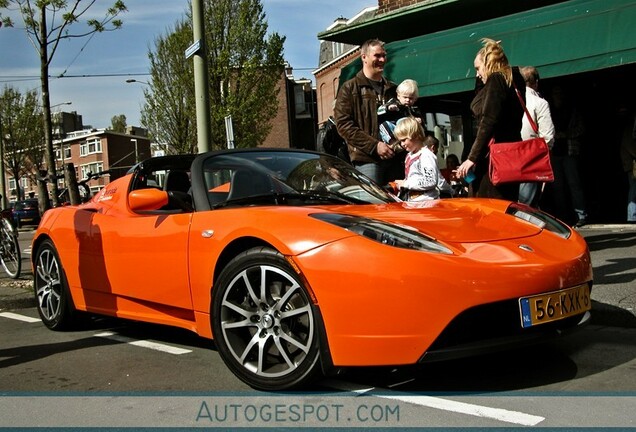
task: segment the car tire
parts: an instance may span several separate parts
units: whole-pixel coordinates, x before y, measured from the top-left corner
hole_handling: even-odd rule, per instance
[[[313,380],[320,371],[319,348],[317,325],[317,311],[303,282],[281,254],[269,248],[253,248],[238,255],[224,268],[214,286],[211,312],[213,332],[217,349],[228,368],[241,380],[255,389],[270,391],[280,391],[302,386]]]
[[[66,330],[74,327],[77,322],[77,314],[70,295],[67,281],[59,256],[51,240],[45,240],[37,249],[34,264],[34,289],[37,309],[40,317],[45,326],[53,330]]]

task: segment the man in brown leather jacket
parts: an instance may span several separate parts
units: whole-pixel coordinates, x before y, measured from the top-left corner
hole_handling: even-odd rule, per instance
[[[386,53],[383,42],[376,39],[372,39],[365,42],[361,47],[362,70],[353,78],[345,82],[339,89],[334,110],[334,115],[338,131],[347,143],[352,164],[360,171],[381,185],[391,179],[384,178],[388,165],[395,154],[392,148],[379,138],[379,126],[377,112],[378,107],[390,99],[396,97],[396,85],[383,76],[384,67],[386,62]]]

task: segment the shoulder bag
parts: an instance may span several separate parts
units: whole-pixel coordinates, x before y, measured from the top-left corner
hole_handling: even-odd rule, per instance
[[[554,182],[554,176],[550,160],[549,148],[544,138],[538,137],[516,142],[495,143],[493,137],[489,144],[490,164],[489,168],[490,180],[494,186],[505,183],[540,182]],[[515,84],[516,94],[534,131],[538,136],[538,127],[530,115],[520,94]]]

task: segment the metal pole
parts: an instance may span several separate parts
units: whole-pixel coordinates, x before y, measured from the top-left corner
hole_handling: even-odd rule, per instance
[[[200,41],[200,48],[194,54],[194,68],[197,133],[198,152],[202,153],[209,152],[211,135],[209,101],[207,64],[206,60],[207,56],[207,49],[205,41],[204,20],[204,11],[203,0],[192,0],[193,36],[194,42]]]
[[[0,202],[0,206],[2,209],[6,208],[8,201],[6,195],[5,167],[4,160],[4,132],[2,122],[2,115],[0,111],[0,194],[3,196]]]
[[[230,149],[234,149],[234,141],[233,126],[232,117],[233,116],[229,115],[225,117],[226,134],[227,144],[227,148]]]
[[[135,161],[135,163],[139,163],[139,159],[138,146],[137,139],[131,139],[131,142],[134,142]]]

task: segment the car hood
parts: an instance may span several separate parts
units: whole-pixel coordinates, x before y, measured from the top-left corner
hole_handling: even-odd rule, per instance
[[[339,209],[332,207],[328,210],[335,213],[344,213],[413,227],[425,234],[442,241],[459,243],[488,242],[527,237],[537,235],[543,229],[513,216],[505,213],[510,202],[500,200],[478,199],[445,199],[443,200],[434,200],[418,203],[401,203],[367,206],[344,206]]]

